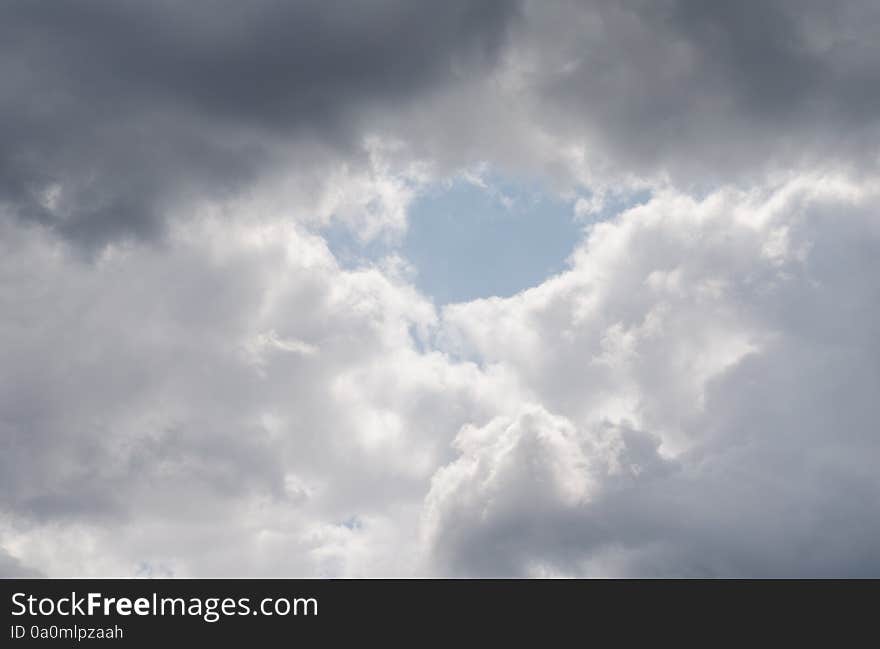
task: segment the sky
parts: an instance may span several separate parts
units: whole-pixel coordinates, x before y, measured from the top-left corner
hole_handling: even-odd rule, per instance
[[[555,195],[539,185],[532,186],[520,179],[507,180],[469,171],[465,175],[425,186],[408,206],[406,232],[394,239],[361,241],[348,227],[333,223],[324,232],[329,246],[339,261],[350,266],[373,262],[385,255],[397,253],[411,268],[413,285],[439,305],[493,296],[508,297],[565,269],[566,263],[586,224],[574,213],[574,201]]]
[[[8,2],[0,20],[0,577],[880,577],[880,67],[880,6],[869,0],[740,3],[675,0],[568,1],[168,2],[84,1],[74,3]]]

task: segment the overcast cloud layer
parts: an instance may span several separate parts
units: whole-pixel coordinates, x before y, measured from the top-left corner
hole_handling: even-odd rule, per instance
[[[0,25],[0,576],[421,576],[880,577],[880,157],[880,9],[875,2],[668,2],[258,2],[104,2],[7,4]],[[511,296],[440,305],[419,291],[416,268],[399,248],[414,198],[463,179],[506,201],[491,180],[497,175],[536,183],[569,203],[584,232],[563,272]],[[332,225],[365,245],[381,239],[383,254],[352,263],[336,258],[325,233]]]

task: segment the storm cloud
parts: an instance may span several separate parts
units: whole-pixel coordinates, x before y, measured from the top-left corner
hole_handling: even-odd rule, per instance
[[[193,3],[86,2],[60,7],[47,3],[21,2],[6,6],[0,28],[2,89],[0,181],[3,203],[20,217],[48,224],[89,248],[120,238],[153,238],[162,235],[169,211],[204,195],[215,197],[241,192],[292,148],[308,151],[297,159],[303,167],[320,161],[316,151],[329,147],[356,164],[371,111],[386,110],[493,63],[517,5],[501,2],[420,4],[391,1],[364,3],[314,2],[276,3],[197,2]]]

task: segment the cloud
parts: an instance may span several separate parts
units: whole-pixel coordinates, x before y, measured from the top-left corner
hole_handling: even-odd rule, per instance
[[[0,550],[0,574],[6,579],[20,579],[43,578],[46,576],[38,571],[30,569],[24,566],[16,559],[1,549]]]
[[[86,2],[73,9],[19,2],[0,23],[0,314],[0,573],[63,576],[866,576],[878,574],[877,373],[880,237],[877,215],[877,10],[874,3],[771,2],[747,8],[686,2],[399,3],[388,0],[370,5]],[[564,272],[513,295],[438,306],[416,289],[399,244],[415,196],[474,171],[537,180],[573,206],[586,229]],[[323,235],[338,224],[361,243],[386,238],[385,257],[340,265]],[[643,203],[613,211],[639,188]]]
[[[48,224],[90,251],[121,238],[155,239],[163,234],[170,215],[205,197],[237,196],[278,168],[312,170],[343,160],[354,167],[365,163],[364,138],[369,135],[370,114],[404,104],[415,94],[444,85],[492,63],[517,5],[503,2],[420,4],[384,0],[367,5],[315,2],[281,5],[277,3],[180,3],[86,2],[75,9],[23,2],[7,8],[1,28],[3,87],[0,170],[0,200],[16,217]]]
[[[880,233],[874,213],[878,185],[854,185],[838,178],[806,177],[760,191],[721,190],[700,201],[670,192],[593,228],[568,272],[510,299],[495,298],[445,307],[445,326],[463,354],[480,357],[489,366],[516,375],[537,408],[524,408],[480,427],[463,427],[455,441],[460,457],[434,474],[422,526],[440,570],[460,575],[705,576],[861,576],[878,573],[876,506],[879,484],[873,467],[878,448],[876,399],[880,378],[872,362],[880,313],[876,281]]]
[[[611,220],[593,226],[567,271],[511,298],[479,300],[435,309],[388,263],[340,269],[321,238],[294,224],[227,214],[176,228],[164,246],[110,246],[96,263],[83,259],[45,228],[4,225],[1,305],[7,318],[0,343],[4,373],[0,391],[3,432],[2,545],[11,558],[52,575],[227,575],[862,576],[876,573],[876,398],[880,378],[870,361],[876,346],[879,231],[873,213],[878,187],[840,177],[808,176],[749,191],[726,188],[700,200],[669,190]]]
[[[876,3],[855,0],[833,8],[822,2],[767,2],[751,5],[680,0],[616,2],[527,1],[496,66],[481,79],[454,85],[445,92],[417,98],[408,123],[395,114],[393,129],[418,134],[410,138],[415,149],[452,167],[477,159],[520,172],[541,175],[554,187],[571,190],[583,184],[591,190],[666,184],[704,194],[720,185],[762,183],[766,174],[818,169],[876,173],[880,123],[877,118],[878,50],[876,35],[880,21]]]
[[[374,556],[388,544],[371,536],[416,535],[418,507],[426,481],[438,463],[450,458],[448,443],[459,425],[482,419],[515,396],[504,377],[485,375],[473,364],[453,364],[440,352],[421,353],[419,341],[436,320],[435,308],[396,273],[394,261],[342,270],[321,238],[271,215],[258,220],[248,213],[200,218],[175,228],[162,246],[111,245],[96,261],[85,260],[48,229],[12,223],[3,226],[0,299],[6,317],[0,336],[0,403],[2,438],[2,539],[12,554],[55,575],[131,574],[142,565],[159,574],[347,574],[380,569],[398,573],[406,554],[398,544],[393,555]],[[77,552],[59,552],[55,530],[78,543]],[[346,547],[364,559],[351,566]]]
[[[541,175],[558,189],[601,191],[661,182],[707,191],[720,183],[760,181],[767,172],[818,167],[876,171],[878,132],[876,104],[878,14],[874,3],[854,1],[834,10],[821,3],[771,2],[748,8],[680,1],[622,3],[564,2],[405,3],[383,0],[369,5],[237,3],[85,3],[75,11],[19,2],[3,22],[0,200],[8,214],[50,225],[90,253],[117,239],[158,240],[202,200],[237,199],[273,183],[294,184],[314,202],[342,168],[356,174],[371,167],[370,138],[401,144],[392,166],[406,169],[413,160],[426,161],[440,178],[485,161],[505,171]]]

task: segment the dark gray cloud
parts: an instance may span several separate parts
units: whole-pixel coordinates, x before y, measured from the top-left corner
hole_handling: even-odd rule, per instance
[[[85,2],[70,7],[27,1],[6,6],[1,28],[0,201],[16,216],[44,223],[91,249],[116,238],[156,238],[168,220],[205,196],[217,201],[246,192],[268,174],[303,174],[333,162],[364,165],[363,137],[375,131],[409,144],[408,152],[448,170],[485,159],[503,168],[542,172],[561,187],[635,174],[695,187],[756,178],[769,171],[823,165],[875,168],[880,137],[880,44],[880,11],[875,3],[856,0],[832,7],[822,2],[711,3],[670,0],[659,2],[479,2],[419,3],[379,0],[371,3]],[[572,169],[572,148],[585,152],[585,162]]]
[[[855,0],[843,3],[776,1],[755,3],[695,2],[680,0],[609,2],[537,0],[525,3],[521,20],[515,21],[499,64],[478,84],[459,84],[442,97],[421,98],[403,126],[397,115],[393,127],[405,133],[421,157],[441,159],[450,169],[479,159],[514,170],[541,174],[557,187],[617,185],[635,177],[651,183],[664,182],[701,191],[729,182],[760,182],[766,173],[841,167],[872,173],[877,169],[880,138],[880,68],[880,10],[875,2]]]
[[[535,80],[538,105],[562,124],[563,132],[575,138],[582,134],[606,156],[628,171],[668,174],[680,185],[696,181],[725,182],[734,178],[817,163],[876,164],[876,146],[880,138],[880,66],[880,8],[873,2],[824,3],[791,1],[740,3],[671,0],[658,2],[594,3],[561,3],[556,11],[543,11],[539,3],[533,4],[535,33],[535,56],[541,62]]]
[[[444,85],[458,75],[472,74],[493,61],[517,7],[511,2],[416,3],[381,0],[367,3],[317,2],[200,2],[190,3],[86,2],[63,6],[40,2],[6,3],[0,23],[0,97],[0,200],[18,216],[50,224],[69,237],[91,246],[119,237],[152,237],[161,232],[167,211],[194,196],[224,197],[239,190],[275,162],[279,147],[333,146],[356,160],[366,120],[373,109],[391,109],[422,89]]]

